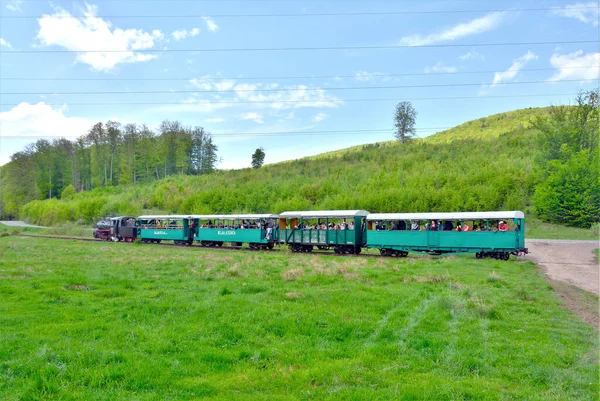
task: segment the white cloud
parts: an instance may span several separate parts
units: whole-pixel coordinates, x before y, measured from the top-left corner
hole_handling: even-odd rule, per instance
[[[557,69],[554,75],[547,80],[550,81],[555,81],[567,79],[580,79],[584,80],[589,79],[600,79],[598,68],[600,64],[600,53],[592,53],[584,54],[582,49],[574,52],[566,54],[553,54],[551,57],[550,62],[553,67]]]
[[[15,12],[19,12],[22,11],[20,7],[23,2],[22,0],[11,0],[6,3],[6,8],[10,10]]]
[[[200,32],[200,28],[194,28],[190,30],[184,30],[186,29],[181,30],[177,30],[173,32],[171,34],[175,40],[179,40],[183,39],[187,37],[193,37],[197,36]]]
[[[586,24],[591,24],[594,26],[598,26],[598,18],[599,14],[598,5],[596,2],[580,3],[578,3],[567,5],[563,8],[555,8],[552,12],[553,14],[569,18],[574,18]]]
[[[530,51],[527,52],[527,53],[520,57],[514,60],[512,65],[508,70],[501,72],[495,72],[493,82],[490,86],[493,87],[503,82],[509,81],[515,78],[519,72],[529,61],[536,60],[539,58],[537,55]]]
[[[205,21],[207,29],[212,32],[214,32],[218,30],[219,28],[219,26],[209,17],[204,16],[203,19]]]
[[[0,37],[0,47],[6,47],[10,49],[12,48],[12,46],[9,42],[4,39]]]
[[[25,137],[63,137],[73,139],[85,134],[97,122],[83,118],[65,116],[66,106],[55,108],[43,102],[35,104],[31,104],[23,102],[6,112],[0,112],[0,123],[2,124],[3,132],[8,133],[12,136]]]
[[[372,80],[376,78],[382,74],[376,73],[372,73],[365,71],[358,71],[354,73],[354,79],[358,81],[365,82],[371,81]]]
[[[255,122],[260,124],[264,123],[264,121],[263,116],[256,112],[249,112],[242,114],[239,119],[246,120],[251,120]]]
[[[221,123],[226,121],[226,119],[222,118],[209,118],[211,119],[207,119],[206,122],[211,123],[212,123],[216,124]]]
[[[190,80],[190,83],[200,92],[195,96],[201,96],[201,91],[229,92],[235,94],[233,99],[228,98],[228,102],[235,103],[221,104],[225,107],[230,107],[234,106],[239,102],[257,102],[256,105],[252,105],[253,108],[259,107],[270,108],[278,110],[305,108],[337,108],[344,102],[340,99],[321,88],[313,88],[303,85],[299,85],[281,88],[275,83],[246,83],[228,79],[219,80],[211,75]],[[216,102],[212,104],[220,104]]]
[[[426,67],[424,70],[425,73],[454,73],[458,70],[456,69],[458,68],[450,66],[446,66],[440,61],[438,61],[434,66],[430,67]]]
[[[113,28],[110,22],[97,17],[97,6],[86,4],[87,7],[82,18],[72,18],[72,14],[58,7],[56,13],[50,16],[44,15],[38,19],[39,29],[37,36],[43,46],[60,46],[71,51],[80,51],[76,57],[77,61],[90,65],[94,70],[107,71],[122,63],[132,63],[149,61],[157,57],[156,55],[137,52],[146,49],[150,49],[155,46],[155,42],[164,38],[163,32],[154,29],[151,33],[136,29],[123,30],[118,28]],[[102,50],[113,50],[119,52],[95,53],[85,53],[87,49]]]
[[[486,58],[484,56],[476,51],[471,51],[459,56],[459,59],[463,61],[472,60],[478,60],[482,61]]]
[[[326,119],[329,116],[325,113],[319,113],[313,117],[313,121],[316,122],[320,122]]]
[[[428,45],[441,42],[451,41],[493,30],[499,26],[505,16],[505,12],[493,12],[481,17],[477,18],[466,23],[459,24],[440,32],[424,36],[418,34],[404,37],[400,41],[400,45],[419,46]]]

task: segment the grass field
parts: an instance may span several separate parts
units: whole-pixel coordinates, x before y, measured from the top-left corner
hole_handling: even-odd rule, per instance
[[[526,238],[549,239],[589,240],[597,240],[599,239],[592,229],[588,229],[564,226],[556,224],[546,223],[530,215],[528,215],[526,219]]]
[[[9,236],[0,239],[0,400],[181,400],[204,399],[243,400],[350,399],[521,400],[596,400],[598,392],[598,332],[561,306],[554,292],[531,262],[480,260],[471,257],[384,259],[226,251],[109,243],[83,243]]]

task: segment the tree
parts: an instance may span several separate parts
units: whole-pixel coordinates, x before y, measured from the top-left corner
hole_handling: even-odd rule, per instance
[[[252,156],[252,161],[251,163],[253,168],[257,169],[261,167],[263,165],[265,157],[265,153],[263,148],[261,147],[256,149],[256,150]]]
[[[415,127],[417,112],[412,106],[411,102],[404,101],[397,104],[394,118],[396,131],[395,135],[402,143],[406,143],[410,138],[414,136],[416,132]]]

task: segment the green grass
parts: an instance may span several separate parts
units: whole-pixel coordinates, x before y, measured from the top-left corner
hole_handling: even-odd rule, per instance
[[[598,240],[598,235],[594,233],[593,229],[589,229],[570,227],[554,224],[544,222],[536,218],[530,214],[526,216],[526,238],[547,239],[557,239],[580,240]]]
[[[597,400],[598,389],[598,332],[558,305],[560,301],[532,263],[524,261],[504,262],[467,257],[386,259],[227,251],[121,244],[82,243],[18,237],[0,238],[0,400],[185,400],[198,399],[247,400],[346,399],[527,400]]]
[[[24,234],[57,236],[87,238],[92,238],[93,234],[93,229],[90,227],[84,227],[72,222],[66,222],[48,228],[30,227],[22,227],[8,226],[0,223],[0,236],[4,233],[12,235]]]

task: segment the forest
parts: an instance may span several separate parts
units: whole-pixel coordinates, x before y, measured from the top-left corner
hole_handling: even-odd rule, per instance
[[[230,171],[215,171],[216,151],[209,134],[202,129],[186,130],[178,123],[164,122],[159,135],[141,134],[136,137],[135,145],[129,144],[127,125],[111,143],[111,124],[95,126],[81,143],[81,147],[45,165],[36,152],[18,155],[1,171],[3,212],[48,225],[71,221],[88,224],[103,216],[123,214],[137,215],[158,212],[189,214],[264,212],[315,209],[364,209],[373,212],[394,212],[524,210],[535,213],[545,221],[586,228],[598,223],[600,212],[600,161],[598,155],[598,92],[589,92],[579,95],[575,106],[558,106],[524,109],[485,117],[423,139],[370,144],[306,158],[254,168]],[[95,143],[87,137],[103,128],[105,133],[102,142]],[[145,149],[145,135],[149,136],[155,145]],[[57,172],[57,163],[63,163],[63,170]]]
[[[106,124],[97,123],[84,135],[73,141],[62,138],[51,141],[41,139],[27,146],[24,151],[13,154],[10,162],[0,169],[0,217],[7,218],[19,216],[21,207],[30,201],[57,198],[66,198],[78,192],[121,185],[131,185],[135,188],[138,183],[158,180],[174,174],[202,175],[212,173],[218,160],[217,147],[213,142],[211,134],[200,127],[184,127],[179,121],[163,121],[157,133],[144,125],[128,124],[124,126],[109,120]]]

